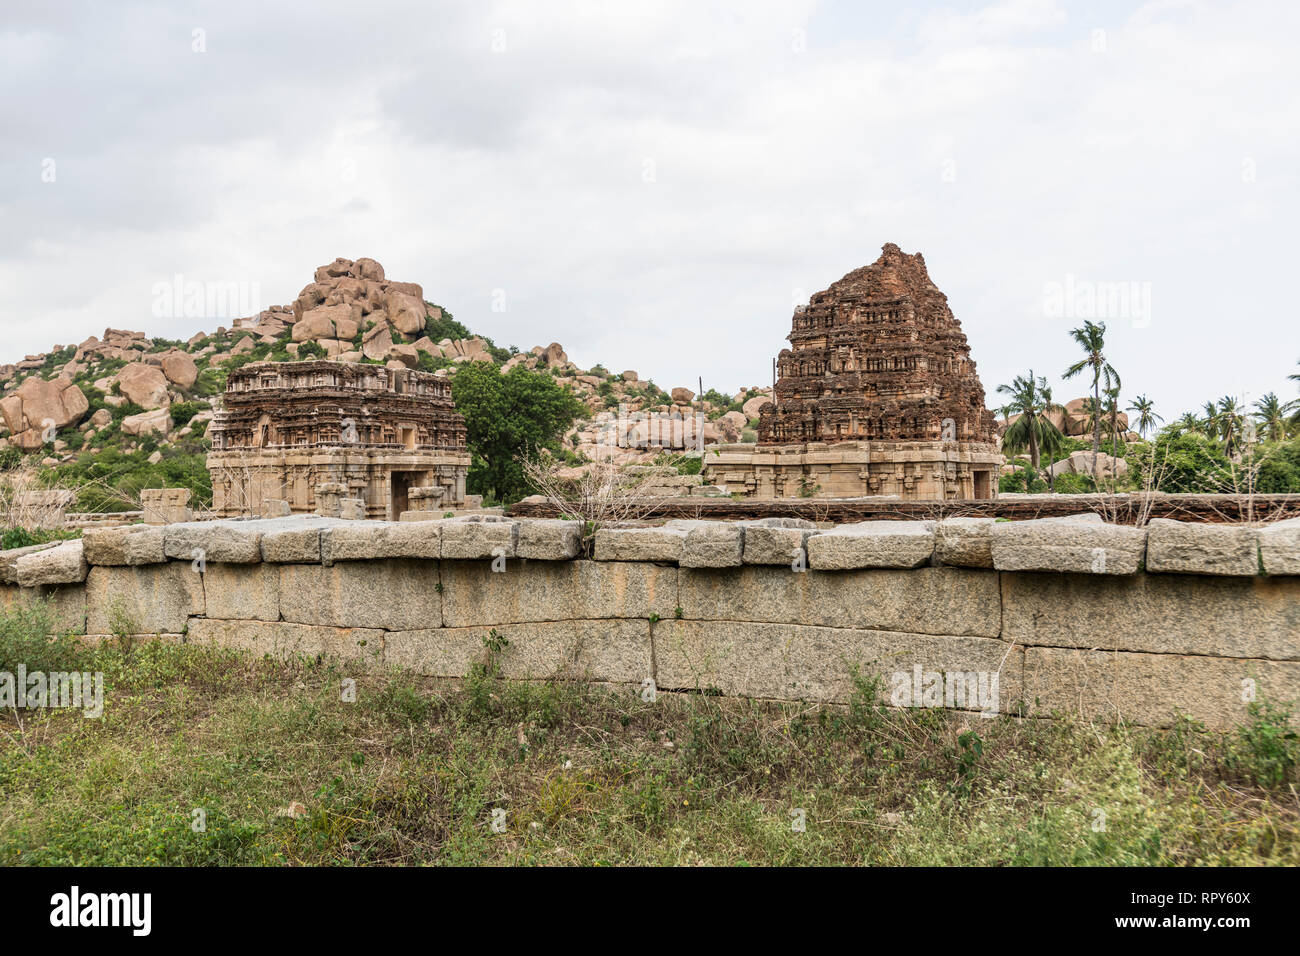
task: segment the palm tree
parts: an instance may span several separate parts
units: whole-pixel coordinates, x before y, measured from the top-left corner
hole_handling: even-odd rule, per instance
[[[1258,421],[1263,437],[1270,441],[1279,441],[1284,439],[1287,433],[1289,404],[1283,404],[1274,393],[1270,392],[1254,403],[1254,417]]]
[[[1120,389],[1116,387],[1106,389],[1106,400],[1104,409],[1107,416],[1112,448],[1112,459],[1118,459],[1118,418],[1119,410],[1118,403],[1120,396]]]
[[[1164,419],[1153,412],[1153,402],[1144,395],[1139,395],[1134,399],[1132,404],[1126,410],[1135,414],[1136,418],[1134,424],[1139,434],[1145,438],[1148,431],[1152,430],[1157,423],[1163,423]]]
[[[1199,430],[1209,437],[1217,437],[1220,426],[1220,410],[1214,401],[1207,401],[1202,407],[1202,416],[1199,420],[1200,426]]]
[[[1300,399],[1296,399],[1287,403],[1284,408],[1290,411],[1290,425],[1300,427]],[[1293,380],[1300,384],[1300,373],[1289,375],[1287,380]],[[1296,364],[1300,365],[1300,361]]]
[[[1032,368],[1027,376],[1016,376],[1011,385],[998,385],[997,392],[1010,396],[1010,400],[1001,411],[1007,419],[1016,414],[1021,416],[1008,427],[1002,438],[1002,447],[1013,454],[1025,449],[1029,452],[1031,465],[1036,474],[1039,469],[1042,450],[1054,455],[1062,448],[1064,436],[1046,415],[1052,411],[1059,411],[1061,407],[1053,402],[1051,390],[1044,377],[1035,377]],[[1054,476],[1049,473],[1049,484],[1054,487]]]
[[[1203,423],[1194,413],[1186,412],[1170,426],[1177,434],[1190,433],[1201,433],[1203,430]]]
[[[1223,396],[1217,404],[1215,420],[1218,427],[1218,435],[1224,442],[1224,450],[1226,455],[1231,455],[1239,443],[1238,438],[1242,429],[1242,408],[1235,398],[1231,396]]]
[[[1072,365],[1064,372],[1063,377],[1067,379],[1075,377],[1086,369],[1091,369],[1093,382],[1094,419],[1093,428],[1093,456],[1092,469],[1095,480],[1097,475],[1097,458],[1100,446],[1101,410],[1101,387],[1103,380],[1107,389],[1120,387],[1120,377],[1106,359],[1104,352],[1105,323],[1095,323],[1086,319],[1081,328],[1071,330],[1070,335],[1085,353],[1085,357]]]

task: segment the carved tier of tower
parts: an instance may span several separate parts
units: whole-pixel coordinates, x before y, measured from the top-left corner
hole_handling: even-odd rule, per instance
[[[944,295],[930,279],[921,254],[908,255],[889,242],[875,262],[850,273],[795,311],[789,347],[780,352],[773,400],[760,409],[757,444],[717,445],[704,464],[709,481],[730,493],[759,498],[893,496],[937,500],[992,498],[997,495],[996,480],[1004,460],[998,449],[993,414],[984,407],[985,397],[965,336]]]
[[[758,431],[760,445],[852,441],[949,441],[993,443],[996,437],[994,415],[984,407],[985,396],[965,337],[942,292],[930,281],[922,254],[907,255],[890,242],[875,262],[852,272],[813,297],[808,306],[795,310],[789,348],[779,353],[775,403],[762,409]]]

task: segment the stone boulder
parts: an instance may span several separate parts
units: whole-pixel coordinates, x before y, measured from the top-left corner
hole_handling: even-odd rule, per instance
[[[690,404],[693,400],[696,394],[691,390],[683,387],[674,387],[671,391],[671,396],[674,403],[682,405]]]
[[[748,425],[748,420],[743,412],[731,411],[724,414],[717,419],[716,424],[721,435],[721,439],[726,442],[734,442],[739,441],[742,431]]]
[[[553,368],[563,367],[568,364],[568,357],[559,343],[553,342],[538,353],[538,364]]]
[[[166,378],[172,383],[182,389],[187,390],[191,388],[197,379],[198,371],[194,361],[188,354],[178,351],[171,351],[164,354],[161,359],[161,368]]]
[[[381,321],[363,335],[362,352],[366,357],[377,361],[384,360],[393,344],[391,331],[387,321]]]
[[[348,275],[354,267],[354,261],[339,257],[329,264],[319,267],[315,272],[315,278],[317,282],[326,282],[330,279]]]
[[[394,290],[390,285],[384,303],[389,323],[398,331],[405,335],[413,335],[421,332],[424,328],[427,311],[422,298]]]
[[[89,409],[88,399],[70,379],[60,377],[47,381],[30,376],[11,394],[0,400],[0,413],[16,444],[25,450],[33,450],[42,444],[46,428],[52,425],[56,429],[79,423]]]
[[[112,380],[125,398],[146,409],[157,409],[167,406],[170,402],[167,377],[160,368],[136,361],[121,368]]]
[[[121,429],[124,434],[130,435],[141,436],[152,433],[164,435],[171,429],[172,421],[169,409],[162,408],[125,417],[122,421]]]
[[[364,257],[356,260],[353,264],[353,271],[361,278],[381,282],[385,279],[385,273],[382,265],[373,259]]]
[[[763,406],[769,403],[772,400],[767,396],[761,395],[756,397],[748,399],[743,403],[742,410],[747,419],[753,419],[758,417]]]
[[[293,325],[291,336],[293,341],[298,342],[328,339],[352,339],[358,331],[361,316],[358,306],[344,304],[318,306],[303,313],[302,318]]]

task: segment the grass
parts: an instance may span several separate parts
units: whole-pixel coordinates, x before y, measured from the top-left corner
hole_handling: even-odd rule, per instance
[[[863,679],[849,707],[761,703],[710,696],[660,694],[650,703],[634,690],[568,682],[504,682],[495,663],[504,643],[494,635],[465,680],[437,681],[394,670],[318,660],[273,661],[214,647],[119,639],[93,647],[32,639],[40,615],[0,617],[0,665],[103,671],[106,701],[102,720],[67,711],[11,712],[0,718],[0,864],[337,865],[450,864],[842,865],[1088,865],[1295,864],[1300,861],[1297,745],[1282,709],[1264,705],[1238,734],[1214,735],[1186,719],[1167,732],[1051,721],[984,720],[932,710],[891,711],[876,704],[876,684]],[[355,703],[344,700],[347,680],[355,681]]]

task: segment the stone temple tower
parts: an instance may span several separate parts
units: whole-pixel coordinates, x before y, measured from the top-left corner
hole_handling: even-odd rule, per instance
[[[795,311],[789,347],[778,355],[774,400],[760,410],[757,446],[721,446],[708,463],[710,479],[730,490],[761,497],[852,497],[880,494],[938,500],[994,497],[1002,459],[997,447],[995,425],[965,337],[942,292],[930,279],[921,253],[908,255],[889,242],[874,263],[852,271]]]

